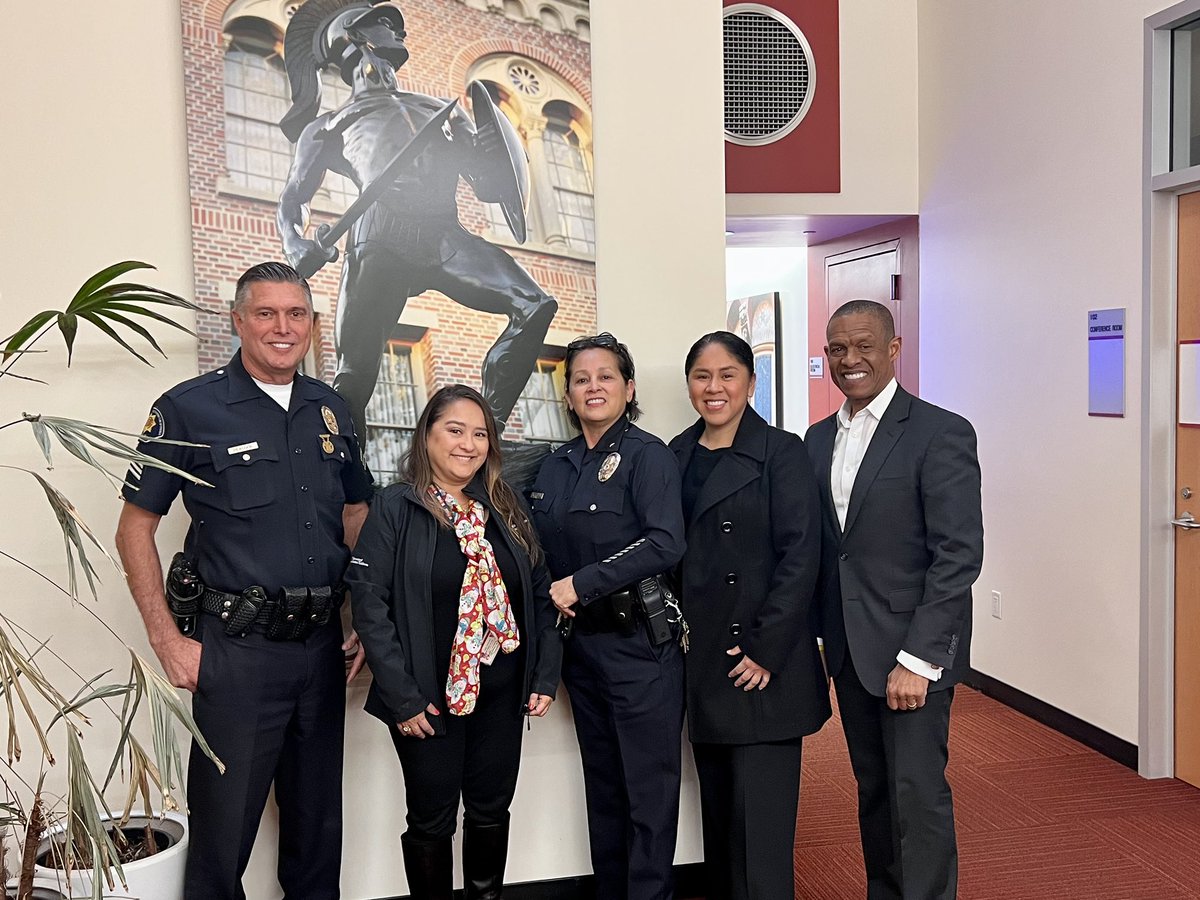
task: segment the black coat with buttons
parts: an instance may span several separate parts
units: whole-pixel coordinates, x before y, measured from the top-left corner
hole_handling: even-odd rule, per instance
[[[814,592],[820,564],[821,517],[817,487],[803,442],[794,434],[769,426],[752,408],[746,408],[732,446],[723,453],[701,491],[686,527],[687,550],[680,566],[683,606],[691,631],[691,648],[686,657],[688,732],[694,743],[746,744],[796,739],[819,730],[831,714],[827,685],[812,623]],[[743,691],[727,676],[741,658],[725,653],[735,646],[772,675],[765,690]],[[702,419],[671,441],[681,473],[685,473],[705,427]]]

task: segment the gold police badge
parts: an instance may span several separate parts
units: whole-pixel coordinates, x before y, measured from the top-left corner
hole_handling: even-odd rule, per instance
[[[331,409],[326,406],[321,406],[321,415],[330,433],[335,435],[339,433],[338,423],[335,415]]]
[[[597,477],[600,482],[605,482],[610,479],[617,469],[621,461],[621,455],[617,452],[613,452],[606,457],[599,468]]]

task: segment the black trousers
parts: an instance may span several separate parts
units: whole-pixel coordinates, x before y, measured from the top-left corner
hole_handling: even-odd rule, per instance
[[[794,847],[801,772],[801,740],[785,742],[738,745],[693,743],[693,751],[700,787],[707,900],[773,900],[790,897],[794,894]]]
[[[948,753],[949,722],[953,688],[928,693],[925,705],[919,709],[891,711],[884,698],[872,696],[862,685],[848,652],[845,663],[835,680],[839,708],[854,773],[858,783],[860,829],[870,900],[954,900],[957,889],[957,852],[951,790],[945,776]]]
[[[583,766],[591,858],[599,900],[669,900],[673,895],[673,867],[678,821],[681,761],[681,739],[684,703],[682,652],[674,640],[654,648],[640,623],[637,633],[626,637],[616,633],[574,634],[566,647],[563,674],[570,697]]]
[[[521,707],[529,700],[523,685],[523,659],[499,659],[495,665],[504,665],[504,678],[488,678],[495,673],[485,668],[478,700],[472,713],[466,716],[440,715],[447,732],[442,736],[417,739],[403,735],[394,723],[389,730],[404,774],[407,805],[407,836],[424,842],[451,837],[456,831],[460,797],[464,806],[466,820],[475,826],[507,823],[518,776],[524,720]]]
[[[340,620],[333,621],[303,642],[275,642],[255,632],[244,638],[225,636],[218,618],[202,614],[198,621],[203,646],[198,687],[193,699],[193,717],[209,744],[228,769],[223,776],[193,743],[190,757],[187,794],[190,811],[190,836],[185,882],[186,900],[246,900],[241,880],[249,859],[272,781],[280,812],[278,877],[287,900],[336,900],[339,896],[342,831],[342,776],[345,694]]]

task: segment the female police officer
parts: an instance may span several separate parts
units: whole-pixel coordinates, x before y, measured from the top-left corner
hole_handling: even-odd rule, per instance
[[[679,644],[652,627],[628,588],[673,568],[684,553],[679,471],[673,456],[659,439],[632,424],[639,414],[634,381],[634,365],[627,347],[607,333],[572,341],[566,353],[567,409],[582,435],[560,447],[544,462],[531,495],[535,522],[552,576],[551,597],[572,632],[565,651],[563,677],[571,698],[584,772],[591,855],[599,900],[664,900],[671,897],[680,783],[680,739],[683,709],[683,661]]]

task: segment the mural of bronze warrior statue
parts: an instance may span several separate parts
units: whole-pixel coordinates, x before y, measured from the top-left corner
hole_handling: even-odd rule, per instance
[[[499,203],[517,241],[524,243],[528,161],[516,132],[480,82],[469,86],[474,120],[453,102],[399,90],[395,71],[408,60],[404,17],[397,3],[362,0],[307,0],[295,13],[285,34],[284,51],[293,104],[279,125],[296,147],[292,166],[277,208],[277,222],[287,259],[306,276],[337,258],[336,239],[347,232],[335,331],[337,366],[333,387],[348,401],[359,437],[366,440],[365,409],[375,387],[383,349],[408,299],[432,288],[474,310],[506,316],[509,321],[482,361],[482,390],[502,430],[532,370],[558,305],[508,253],[461,227],[455,194],[461,176],[482,202]],[[328,171],[348,176],[358,186],[359,196],[339,221],[306,238],[307,207]],[[336,66],[353,93],[341,107],[319,116],[322,68]]]

